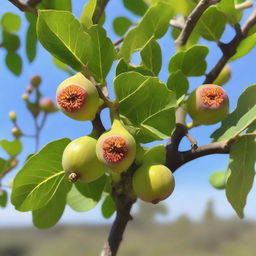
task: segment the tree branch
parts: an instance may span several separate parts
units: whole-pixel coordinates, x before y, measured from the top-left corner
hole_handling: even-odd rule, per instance
[[[207,8],[221,1],[222,0],[201,0],[195,8],[188,17],[185,23],[184,27],[181,32],[178,38],[176,39],[175,44],[177,48],[178,48],[186,44],[187,41],[193,30],[201,16]]]
[[[98,3],[92,19],[94,24],[98,24],[102,15],[103,14],[106,7],[109,1],[110,0],[99,0],[99,3]]]
[[[100,115],[101,114],[97,113],[94,120],[92,120],[93,129],[97,132],[99,136],[105,132],[106,131],[103,125],[101,120]]]
[[[36,10],[35,5],[39,3],[40,2],[42,1],[40,0],[41,1],[37,0],[33,0],[27,2],[29,3],[25,4],[22,3],[18,0],[7,0],[11,3],[17,7],[20,11],[25,12],[30,12],[36,15],[37,15],[37,8]]]
[[[223,68],[227,63],[230,58],[236,53],[237,48],[239,45],[248,35],[249,30],[256,24],[256,10],[254,10],[251,15],[245,23],[241,29],[239,24],[238,23],[235,27],[236,31],[236,34],[232,40],[228,44],[224,44],[220,43],[219,45],[223,53],[223,54],[217,63],[213,68],[206,76],[204,83],[205,84],[211,83],[216,79]]]

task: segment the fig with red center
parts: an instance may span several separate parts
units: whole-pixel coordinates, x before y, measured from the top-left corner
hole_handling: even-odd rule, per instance
[[[119,120],[114,120],[112,127],[109,131],[100,136],[97,142],[96,149],[97,156],[99,160],[110,168],[113,172],[120,173],[127,170],[133,162],[135,158],[136,152],[136,143],[133,137],[124,127]]]
[[[223,88],[217,85],[211,84],[206,84],[200,86],[195,90],[191,93],[187,101],[187,110],[194,123],[197,125],[209,125],[217,123],[221,121],[226,117],[229,112],[229,100],[227,95]]]
[[[57,104],[60,110],[66,115],[73,119],[81,121],[92,120],[94,119],[99,106],[99,96],[96,88],[89,80],[84,77],[82,73],[77,73],[77,74],[67,79],[60,84],[57,90],[56,94],[56,98]]]

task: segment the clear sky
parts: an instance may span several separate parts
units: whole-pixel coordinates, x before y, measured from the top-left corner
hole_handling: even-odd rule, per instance
[[[23,71],[21,77],[16,77],[9,72],[5,66],[5,56],[6,52],[0,48],[0,86],[1,90],[0,97],[0,139],[12,139],[10,132],[12,125],[8,118],[8,112],[12,110],[16,111],[20,125],[25,133],[33,133],[33,121],[25,108],[25,104],[20,98],[29,82],[29,78],[34,74],[39,74],[43,77],[42,90],[45,96],[55,98],[55,91],[59,83],[63,81],[68,76],[64,72],[57,69],[52,63],[50,55],[38,43],[38,48],[36,60],[30,65],[25,56],[25,52],[24,37],[27,26],[24,15],[7,1],[1,1],[0,17],[4,12],[12,12],[18,14],[22,17],[22,28],[19,33],[22,38],[22,45],[19,52],[23,58]],[[182,167],[175,173],[176,187],[174,193],[166,202],[170,210],[169,219],[176,218],[179,214],[186,213],[194,219],[199,219],[205,207],[206,200],[214,199],[217,213],[222,216],[230,216],[235,214],[225,197],[225,191],[217,191],[209,185],[208,180],[211,173],[218,170],[225,170],[228,162],[228,156],[224,155],[212,155],[191,162]],[[63,137],[74,139],[89,133],[91,126],[89,122],[78,122],[70,119],[59,112],[50,116],[41,136],[40,147],[53,140]],[[238,97],[245,88],[256,82],[255,61],[252,59],[255,55],[255,50],[246,56],[239,60],[231,63],[233,73],[232,78],[225,87],[229,95],[231,104],[231,111],[235,108]],[[139,20],[139,17],[133,15],[122,7],[122,0],[111,0],[106,10],[107,20],[104,26],[110,38],[114,41],[118,39],[112,29],[112,22],[114,17],[121,16],[125,16],[130,18],[135,22]],[[31,225],[31,214],[15,211],[9,202],[7,209],[0,208],[0,226],[21,225]],[[74,223],[95,222],[97,223],[105,221],[101,215],[99,206],[86,213],[76,213],[67,207],[64,215],[61,220],[61,223]],[[166,83],[168,76],[167,65],[170,58],[174,52],[173,42],[170,36],[170,31],[169,29],[165,37],[159,41],[163,51],[163,66],[159,77]],[[209,127],[205,126],[191,130],[191,134],[198,140],[199,145],[211,142],[209,136],[220,124]],[[207,59],[209,62],[208,70],[214,66],[220,55],[220,52],[214,43],[204,41],[199,42],[208,46],[212,49]],[[245,212],[246,218],[256,218],[255,188],[248,197],[248,205]],[[21,164],[24,160],[26,155],[33,152],[34,148],[34,142],[29,139],[22,139],[24,146],[24,152],[19,157]],[[76,17],[79,17],[83,6],[82,1],[73,1],[73,10]],[[204,78],[190,78],[191,88],[194,88],[200,85]],[[228,27],[223,37],[224,42],[228,41],[233,34],[232,29]],[[116,63],[114,63],[107,80],[110,87],[114,77],[114,73]],[[9,180],[14,176],[15,170],[5,178],[3,183],[8,184]],[[189,143],[185,141],[181,144],[181,149],[188,149]],[[104,120],[105,120],[106,127],[110,126],[105,112]],[[5,153],[0,148],[0,157],[6,157]],[[135,53],[134,62],[138,64],[139,62],[137,55]],[[250,12],[246,11],[246,15]]]

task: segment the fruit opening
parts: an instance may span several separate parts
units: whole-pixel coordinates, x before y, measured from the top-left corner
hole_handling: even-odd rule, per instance
[[[123,160],[126,156],[128,152],[128,148],[126,140],[123,137],[119,136],[112,136],[108,138],[103,142],[103,156],[106,161],[110,163],[117,163]]]
[[[78,180],[80,177],[80,175],[74,172],[71,172],[68,177],[69,181],[73,183],[77,181],[78,181]]]
[[[87,97],[87,93],[84,89],[79,86],[75,85],[70,85],[61,90],[57,98],[57,101],[58,103],[65,111],[70,112],[74,112],[80,110],[82,106],[83,106],[85,102]]]
[[[224,90],[220,87],[211,87],[209,88],[204,88],[201,92],[201,97],[202,103],[211,107],[215,108],[219,107],[224,100],[225,99],[225,95]]]

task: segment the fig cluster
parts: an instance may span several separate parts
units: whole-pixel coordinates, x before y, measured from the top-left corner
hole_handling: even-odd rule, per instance
[[[117,176],[124,172],[132,165],[135,160],[136,154],[136,142],[134,138],[119,119],[114,119],[110,130],[104,133],[97,139],[92,136],[85,136],[74,140],[68,144],[63,153],[62,160],[62,166],[68,175],[71,182],[81,181],[88,183],[96,180],[106,173],[114,175],[117,174]],[[80,73],[79,73],[67,79],[59,85],[56,94],[56,99],[58,107],[64,114],[73,119],[80,121],[93,120],[97,112],[101,102],[98,92],[93,84]],[[135,172],[132,178],[132,186],[133,190],[139,198],[147,202],[156,203],[167,198],[174,191],[174,179],[171,171],[163,165],[157,163],[151,164],[143,163]]]

